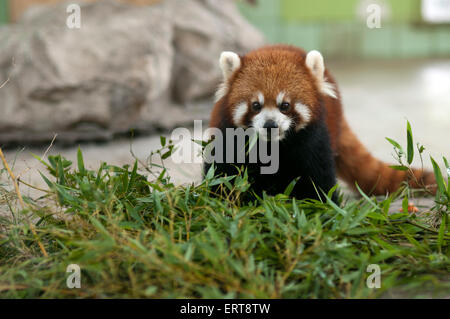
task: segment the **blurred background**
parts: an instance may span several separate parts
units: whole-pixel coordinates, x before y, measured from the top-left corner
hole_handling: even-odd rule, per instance
[[[434,0],[430,1],[416,0],[320,0],[316,1],[304,0],[259,0],[257,6],[253,7],[241,2],[240,7],[244,15],[265,34],[269,42],[283,42],[321,51],[329,59],[348,60],[434,58],[450,58],[450,2],[445,0]],[[371,15],[376,13],[376,5],[381,9],[380,24],[378,28],[372,22]],[[443,14],[433,16],[428,13],[432,10]]]
[[[130,151],[130,130],[134,131],[133,148],[136,157],[145,158],[159,145],[159,135],[169,135],[172,129],[180,126],[192,128],[193,120],[204,120],[204,130],[213,104],[212,96],[221,78],[217,60],[221,51],[232,50],[242,54],[267,43],[285,43],[322,51],[327,67],[336,79],[342,94],[346,117],[362,141],[378,157],[393,163],[393,150],[384,137],[390,137],[406,145],[406,119],[411,122],[416,140],[426,147],[425,166],[429,167],[428,153],[437,158],[450,155],[450,0],[222,0],[119,0],[79,1],[81,28],[73,27],[75,11],[67,10],[72,1],[44,0],[0,0],[0,86],[0,146],[8,148],[7,157],[15,162],[16,167],[31,184],[40,183],[34,169],[40,166],[31,158],[30,152],[42,155],[57,133],[54,145],[45,155],[61,153],[71,159],[76,159],[76,148],[81,142],[87,163],[95,169],[102,160],[114,164],[125,164],[133,161]],[[174,182],[182,183],[200,180],[200,164],[171,165]]]

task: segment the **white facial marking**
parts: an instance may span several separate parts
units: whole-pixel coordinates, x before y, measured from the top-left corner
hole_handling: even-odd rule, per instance
[[[284,100],[285,94],[282,90],[277,96],[276,101],[278,106],[282,104]]]
[[[258,100],[261,105],[264,105],[264,95],[260,92],[258,92]]]
[[[215,102],[217,102],[221,99],[227,94],[228,90],[228,84],[225,82],[224,82],[220,84],[215,94]]]
[[[299,102],[295,104],[295,109],[297,113],[301,116],[301,123],[297,126],[297,130],[299,130],[307,126],[307,125],[310,121],[312,117],[312,115],[310,109],[305,105]]]
[[[244,115],[246,114],[248,110],[248,106],[246,102],[240,102],[236,107],[233,112],[233,123],[237,126],[241,126]]]
[[[263,108],[261,112],[254,116],[252,123],[252,125],[259,133],[262,138],[267,140],[267,129],[264,128],[265,123],[269,120],[273,120],[278,126],[278,134],[271,137],[276,140],[283,139],[286,133],[289,129],[291,127],[292,121],[289,117],[283,114],[277,109],[273,108],[274,109],[269,109]]]
[[[325,78],[323,82],[322,81],[322,85],[321,89],[322,93],[331,97],[335,99],[337,99],[337,95],[335,86],[331,83],[327,82]]]
[[[258,92],[258,100],[259,104],[264,105],[264,94],[263,94],[260,92]]]

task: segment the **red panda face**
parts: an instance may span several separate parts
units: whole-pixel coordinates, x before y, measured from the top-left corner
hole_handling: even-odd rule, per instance
[[[270,47],[251,52],[242,58],[231,52],[222,53],[220,63],[224,76],[224,82],[217,94],[217,100],[227,96],[227,109],[235,126],[245,128],[252,127],[257,130],[263,138],[268,139],[267,133],[272,131],[271,139],[283,139],[290,130],[297,131],[304,128],[319,116],[319,100],[321,94],[333,95],[332,87],[323,79],[324,68],[322,56],[317,51],[313,51],[306,55],[301,50],[288,47],[286,48]]]

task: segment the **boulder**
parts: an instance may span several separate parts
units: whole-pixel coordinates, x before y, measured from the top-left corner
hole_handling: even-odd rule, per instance
[[[206,119],[212,105],[212,96],[221,76],[217,63],[220,52],[224,50],[233,50],[242,53],[262,45],[264,41],[261,35],[241,17],[232,0],[163,0],[153,6],[139,7],[115,1],[100,1],[81,4],[81,29],[71,29],[66,26],[68,2],[29,10],[17,24],[0,28],[0,84],[9,78],[9,82],[0,90],[0,144],[15,142],[47,142],[58,132],[58,141],[71,142],[82,140],[103,140],[134,128],[142,131],[165,130],[190,123],[195,119]]]

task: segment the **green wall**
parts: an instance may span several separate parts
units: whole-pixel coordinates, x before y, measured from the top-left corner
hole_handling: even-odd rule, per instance
[[[320,50],[329,57],[350,59],[357,58],[411,58],[450,57],[450,25],[429,25],[422,22],[420,10],[421,0],[384,0],[388,7],[390,19],[382,18],[381,29],[371,29],[367,27],[366,22],[367,15],[362,4],[370,4],[372,1],[353,0],[258,0],[258,6],[254,7],[240,2],[241,11],[248,20],[263,32],[271,43],[287,43],[301,46],[308,50],[313,49]]]
[[[325,22],[334,21],[351,21],[355,19],[355,13],[359,5],[365,4],[376,3],[376,1],[344,0],[282,0],[278,2],[281,8],[281,14],[282,18],[293,21],[321,21]],[[390,8],[392,19],[398,22],[403,20],[403,22],[420,20],[420,0],[388,0],[384,1]]]
[[[9,16],[8,11],[9,13],[8,7],[7,0],[0,0],[0,25],[3,24],[5,24],[8,20]]]

